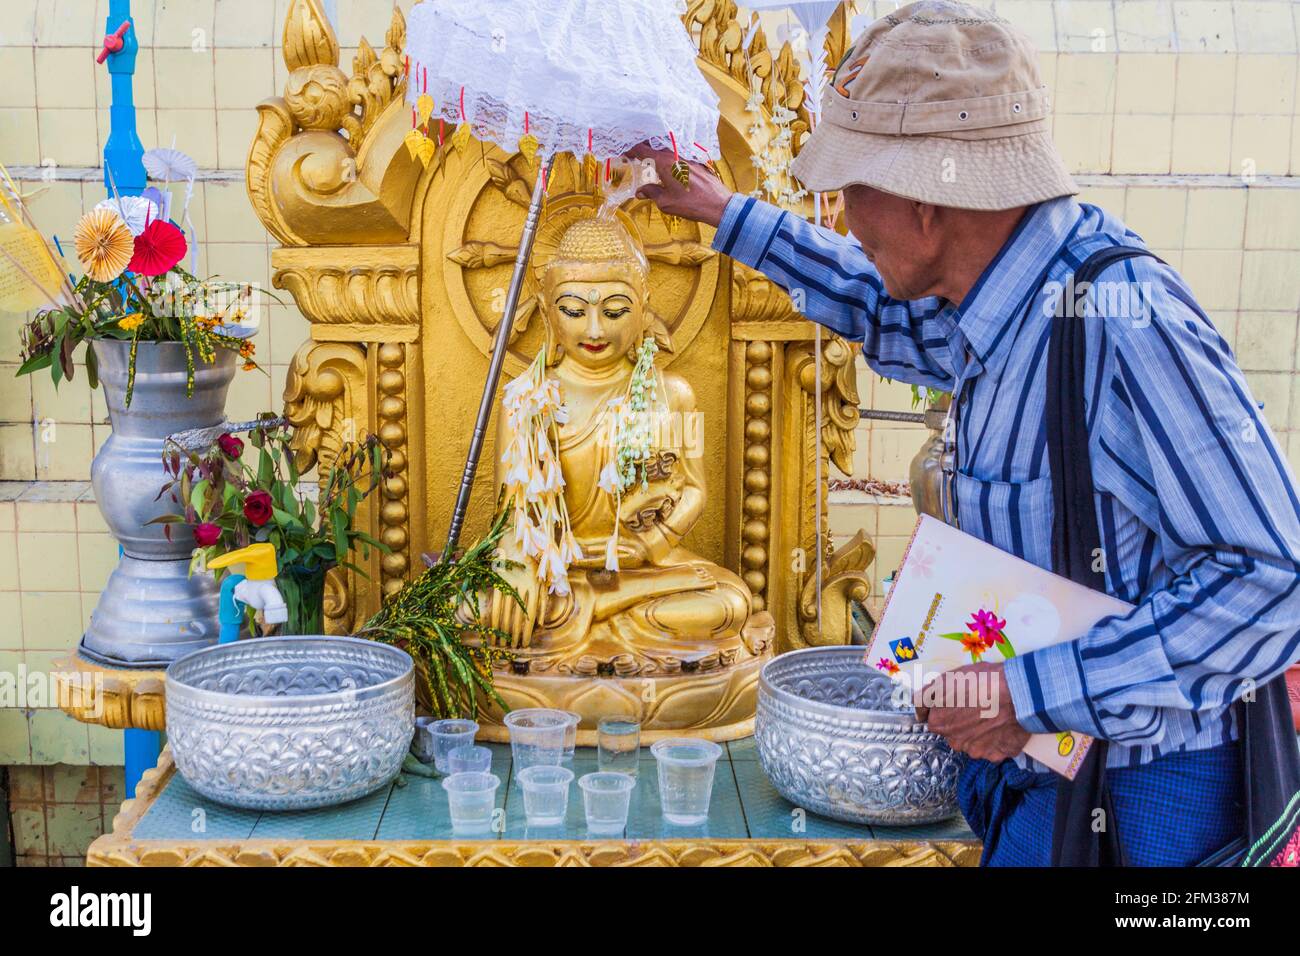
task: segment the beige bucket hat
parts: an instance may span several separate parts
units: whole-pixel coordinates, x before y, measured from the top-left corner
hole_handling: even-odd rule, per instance
[[[920,0],[876,21],[855,41],[837,68],[823,100],[821,121],[795,159],[790,171],[810,190],[828,192],[859,183],[917,201],[958,208],[993,210],[1013,208],[1079,192],[1052,140],[1048,124],[1051,101],[1038,71],[1036,50],[1029,39],[987,9],[945,0]]]

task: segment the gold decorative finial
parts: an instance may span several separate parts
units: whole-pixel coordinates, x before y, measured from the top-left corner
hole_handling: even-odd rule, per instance
[[[286,17],[283,35],[283,54],[285,62],[290,71],[304,67],[325,65],[338,66],[339,46],[330,22],[322,7],[319,0],[294,0]]]

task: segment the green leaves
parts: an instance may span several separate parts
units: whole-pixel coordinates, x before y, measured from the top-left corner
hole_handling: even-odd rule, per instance
[[[467,623],[458,612],[463,604],[478,609],[478,595],[489,590],[502,591],[524,606],[519,596],[498,572],[493,555],[508,522],[509,510],[501,509],[487,535],[457,558],[431,566],[386,601],[379,611],[359,630],[357,635],[400,646],[412,655],[424,684],[430,706],[439,717],[475,716],[484,697],[508,709],[493,685],[492,665],[513,658],[507,650],[465,643],[472,633],[501,633],[474,623]]]

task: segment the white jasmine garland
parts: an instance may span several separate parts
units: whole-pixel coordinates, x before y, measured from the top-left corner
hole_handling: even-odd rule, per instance
[[[506,499],[504,506],[514,510],[514,542],[522,553],[535,561],[538,579],[552,594],[569,594],[568,566],[581,555],[581,548],[572,532],[563,494],[565,485],[557,453],[559,425],[567,421],[567,409],[563,404],[558,383],[547,377],[544,348],[525,372],[505,386],[502,404],[511,439],[501,453]]]
[[[643,489],[648,488],[647,464],[651,457],[655,438],[655,427],[661,412],[667,411],[659,374],[653,362],[659,347],[652,336],[648,335],[643,340],[625,395],[610,401],[608,407],[611,423],[608,431],[610,438],[610,459],[602,469],[598,483],[600,488],[614,499],[614,523],[605,551],[605,569],[611,571],[619,571],[618,546],[621,500],[623,492],[640,483]]]

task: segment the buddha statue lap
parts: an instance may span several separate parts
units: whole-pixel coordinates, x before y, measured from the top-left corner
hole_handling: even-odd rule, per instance
[[[744,732],[753,713],[757,667],[771,643],[775,625],[767,612],[751,612],[751,593],[739,575],[691,551],[681,543],[704,511],[708,498],[702,458],[705,438],[691,385],[676,373],[655,371],[648,445],[641,448],[630,485],[612,494],[610,477],[623,467],[610,434],[618,425],[616,405],[625,400],[647,338],[654,340],[649,352],[671,349],[666,329],[649,306],[649,266],[625,216],[592,211],[563,225],[556,239],[539,238],[534,265],[540,288],[536,303],[546,323],[546,378],[557,386],[564,408],[555,444],[563,481],[563,502],[574,546],[562,586],[548,585],[538,573],[538,560],[507,530],[500,555],[519,565],[504,573],[524,601],[523,609],[509,596],[495,591],[481,596],[482,621],[500,630],[487,640],[510,647],[516,657],[508,675],[498,676],[498,688],[511,706],[561,706],[583,714],[583,731],[607,713],[635,713],[649,731],[697,732],[720,739]],[[496,484],[500,488],[508,478],[500,453],[515,440],[513,415],[498,410]],[[676,694],[676,703],[659,699],[661,693]]]

